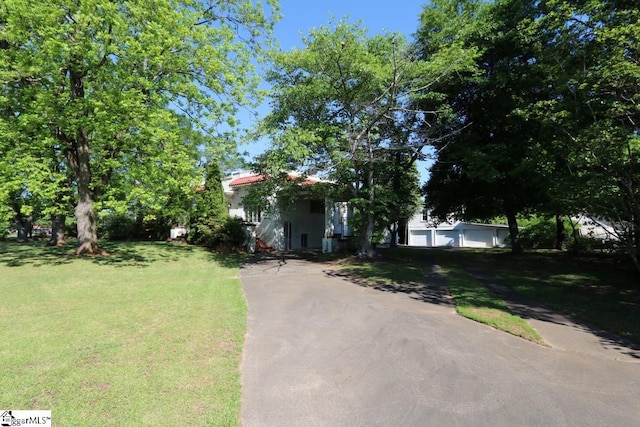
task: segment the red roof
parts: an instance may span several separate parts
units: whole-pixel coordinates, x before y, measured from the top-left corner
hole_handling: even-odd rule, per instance
[[[268,176],[265,174],[261,174],[257,175],[253,175],[234,179],[228,183],[230,187],[250,184],[264,181],[268,179]],[[318,180],[307,178],[299,184],[304,185],[310,185],[319,182]],[[291,181],[297,178],[295,175],[289,174],[288,177]]]
[[[265,174],[261,174],[259,175],[254,175],[233,179],[233,180],[229,182],[229,186],[237,186],[249,184],[259,182],[265,181],[267,179],[267,175]]]

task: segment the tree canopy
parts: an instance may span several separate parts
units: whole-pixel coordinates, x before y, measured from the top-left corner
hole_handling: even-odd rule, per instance
[[[397,168],[407,168],[422,155],[422,149],[432,138],[441,136],[440,115],[444,113],[442,107],[426,110],[415,108],[417,99],[438,97],[429,90],[429,85],[437,79],[465,68],[471,61],[472,54],[453,45],[424,61],[416,58],[412,47],[401,34],[370,35],[360,25],[341,22],[311,30],[303,40],[304,48],[278,54],[275,59],[275,67],[267,76],[272,86],[272,111],[263,123],[263,130],[273,139],[273,147],[261,160],[262,168],[276,176],[283,171],[294,169],[323,174],[337,185],[355,208],[360,219],[358,253],[362,256],[371,256],[376,214],[386,205],[381,200],[385,194],[380,187],[389,181],[381,176],[382,165],[389,171],[393,152],[403,152],[409,163],[396,162]],[[407,200],[408,205],[415,206],[415,201]]]
[[[236,107],[257,102],[259,80],[253,72],[255,61],[263,57],[277,13],[276,0],[268,0],[265,7],[248,0],[233,0],[222,2],[189,0],[142,2],[96,0],[41,2],[6,0],[0,6],[0,173],[3,182],[0,197],[5,201],[16,191],[39,197],[49,214],[66,213],[74,204],[78,238],[77,254],[99,252],[96,231],[96,209],[126,210],[133,202],[159,208],[167,205],[171,199],[192,193],[201,180],[197,166],[205,152],[214,157],[234,148],[233,138],[221,131],[233,126]]]
[[[610,0],[587,1],[547,0],[500,0],[493,2],[466,0],[437,0],[425,8],[418,33],[418,46],[427,58],[452,39],[481,51],[477,64],[478,74],[460,75],[461,79],[441,83],[440,90],[448,96],[458,121],[464,124],[464,130],[445,143],[438,145],[438,157],[425,190],[427,201],[438,214],[456,213],[461,218],[487,219],[497,214],[511,218],[512,241],[517,228],[513,221],[516,214],[566,215],[586,213],[615,223],[619,241],[638,267],[637,255],[639,220],[638,141],[640,69],[638,42],[640,12],[634,2]]]

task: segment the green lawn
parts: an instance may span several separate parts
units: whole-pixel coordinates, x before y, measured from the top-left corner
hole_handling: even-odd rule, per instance
[[[634,341],[640,344],[640,278],[637,272],[619,263],[616,258],[604,254],[578,255],[566,252],[546,251],[527,252],[521,255],[514,255],[507,251],[497,250],[467,250],[446,253],[447,257],[465,265],[476,266],[518,292],[545,305],[585,323]]]
[[[499,298],[466,271],[471,267],[479,269],[514,290],[536,301],[585,323],[636,342],[640,344],[640,278],[638,273],[620,264],[616,258],[604,254],[578,255],[567,252],[549,251],[533,251],[518,255],[511,254],[509,250],[496,249],[432,250],[423,250],[407,248],[399,248],[380,251],[388,259],[416,263],[435,262],[441,266],[459,311],[471,308],[471,313],[460,313],[473,318],[479,311],[485,311],[482,319],[475,319],[502,329],[507,328],[494,324],[492,309],[504,310],[497,307],[504,304]]]
[[[0,294],[2,298],[2,315],[0,319],[0,370],[2,377],[1,409],[51,409],[55,426],[122,425],[168,425],[181,420],[191,425],[238,425],[240,405],[240,381],[239,366],[246,323],[246,306],[237,273],[238,257],[213,255],[198,248],[162,243],[126,243],[104,246],[110,256],[78,259],[70,255],[74,249],[47,248],[41,243],[23,244],[0,242]]]
[[[445,277],[451,294],[455,302],[456,310],[460,315],[491,326],[498,329],[542,345],[547,345],[537,331],[530,326],[527,321],[514,314],[503,300],[463,268],[454,264],[449,264],[441,268],[442,273]]]

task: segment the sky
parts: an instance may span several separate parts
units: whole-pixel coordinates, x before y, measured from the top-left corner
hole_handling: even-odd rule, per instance
[[[362,21],[363,28],[367,28],[371,34],[390,32],[402,32],[408,39],[417,31],[420,14],[424,5],[429,0],[314,0],[279,0],[282,19],[275,25],[275,36],[283,50],[288,51],[295,47],[302,47],[301,39],[303,35],[307,35],[309,30],[328,24],[332,16],[336,22],[347,17],[350,22]],[[266,149],[266,143],[262,142],[240,147],[252,156],[260,153]],[[423,181],[426,175],[426,164],[418,164]],[[259,111],[260,116],[266,114],[269,106],[265,104]],[[243,118],[244,126],[251,126],[253,123],[246,123],[247,118]]]

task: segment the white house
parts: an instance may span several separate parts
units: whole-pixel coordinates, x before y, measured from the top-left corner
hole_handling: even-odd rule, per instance
[[[437,222],[429,214],[428,210],[424,209],[408,221],[406,233],[408,246],[445,247],[474,247],[479,248],[502,247],[506,246],[505,240],[509,234],[508,225],[475,223],[456,221]]]
[[[583,214],[570,218],[574,223],[579,226],[578,231],[582,237],[588,237],[604,241],[611,240],[619,240],[620,236],[623,232],[620,226],[616,227],[616,225],[608,221]]]
[[[277,250],[322,249],[327,252],[343,247],[354,234],[350,224],[353,212],[346,202],[338,202],[313,198],[309,192],[302,192],[291,209],[269,211],[251,210],[244,206],[243,199],[247,194],[250,186],[268,179],[266,175],[245,171],[231,173],[222,182],[230,216],[241,218],[255,228],[255,236],[270,248]],[[409,246],[494,247],[503,247],[509,233],[507,225],[469,223],[457,221],[435,223],[425,209],[409,221],[406,232]],[[323,181],[315,177],[309,177],[302,182],[300,186],[307,186]],[[292,179],[297,176],[291,173]]]
[[[246,222],[255,226],[255,236],[268,246],[276,250],[318,249],[322,248],[326,252],[330,252],[341,245],[352,236],[352,231],[349,225],[349,220],[352,216],[352,212],[345,202],[335,202],[328,200],[314,198],[308,193],[302,192],[292,209],[267,212],[247,209],[243,204],[243,199],[247,194],[251,185],[268,179],[267,175],[257,174],[247,171],[233,173],[222,181],[230,215],[241,218]],[[320,178],[311,177],[304,180],[300,185],[305,186],[321,182]],[[293,179],[296,174],[289,174]]]

